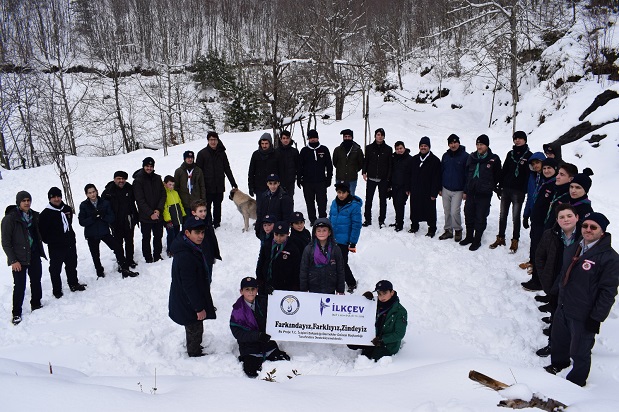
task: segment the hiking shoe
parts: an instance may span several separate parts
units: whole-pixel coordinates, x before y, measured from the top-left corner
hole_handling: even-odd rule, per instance
[[[154,262],[160,261],[163,260],[162,256],[160,255],[156,255],[158,256],[154,256],[153,261]]]
[[[524,262],[518,265],[519,267],[520,268],[524,270],[529,268],[533,266],[531,262],[529,260],[528,262]]]
[[[560,368],[551,364],[543,368],[547,371],[547,372],[552,374],[555,375],[559,372],[565,368]]]
[[[85,291],[87,285],[78,283],[74,285],[70,285],[70,288],[71,292],[81,291]]]
[[[538,309],[540,312],[547,313],[551,312],[551,308],[550,304],[545,304],[543,305],[538,307]]]
[[[403,227],[401,226],[396,226],[394,230],[396,231],[394,232],[399,232],[403,230]]]
[[[466,237],[459,242],[459,245],[464,246],[469,245],[473,243],[473,237],[466,236]]]
[[[148,263],[153,263],[153,258],[151,257],[145,257],[145,262]]]
[[[476,241],[473,241],[470,245],[469,250],[471,251],[475,251],[479,249],[481,245],[481,243]]]
[[[551,347],[552,346],[548,345],[536,351],[536,355],[540,357],[546,357],[551,355]],[[556,372],[555,373],[556,375]]]
[[[133,260],[128,261],[128,266],[132,269],[136,268],[139,265]]]
[[[408,231],[408,233],[413,233],[413,234],[418,232],[418,230],[420,229],[416,228],[411,227]]]
[[[104,268],[102,267],[98,267],[100,268],[96,268],[97,279],[98,278],[103,278],[105,277]]]
[[[489,246],[490,249],[495,249],[499,246],[504,246],[506,245],[505,240],[505,238],[500,236],[497,236],[495,242],[490,245]]]
[[[454,241],[459,243],[462,239],[462,230],[455,230]]]
[[[451,230],[445,230],[443,234],[440,237],[439,235],[439,240],[444,240],[453,238],[453,234]]]
[[[14,325],[18,325],[22,320],[21,316],[13,316],[12,320],[12,324]]]
[[[56,291],[58,292],[53,292],[53,296],[57,299],[59,299],[63,297],[63,292],[61,291]]]
[[[534,297],[535,301],[543,303],[549,303],[550,301],[550,297],[547,295],[538,295]]]
[[[518,251],[518,246],[519,240],[515,239],[512,239],[511,242],[510,249],[510,253],[516,253],[517,249]]]
[[[367,227],[371,225],[372,224],[371,221],[365,220],[362,224],[363,227]]]
[[[44,306],[40,303],[36,304],[32,304],[31,307],[31,311],[34,311],[42,308]]]
[[[542,290],[542,286],[540,282],[533,279],[530,280],[526,282],[522,282],[521,285],[525,290],[534,292],[536,291],[540,291]]]
[[[433,238],[437,232],[428,230],[428,232],[424,235],[427,237]]]
[[[124,269],[121,269],[122,278],[133,277],[131,278],[139,276],[139,273],[137,272],[131,271],[131,270],[127,268],[122,268]]]

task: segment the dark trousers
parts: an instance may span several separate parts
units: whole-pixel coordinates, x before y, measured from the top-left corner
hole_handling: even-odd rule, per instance
[[[475,237],[480,240],[482,235],[486,228],[487,224],[487,220],[490,210],[492,195],[467,195],[464,208],[465,218],[465,223],[467,230],[467,238],[474,229],[475,233]]]
[[[393,188],[392,193],[392,199],[395,212],[395,228],[403,228],[404,222],[405,207],[408,197],[404,188]]]
[[[552,343],[551,350],[551,362],[555,367],[562,368],[567,368],[570,364],[570,357],[573,361],[573,367],[566,377],[566,379],[580,386],[585,386],[590,371],[591,361],[591,351],[595,342],[595,333],[589,332],[585,329],[584,321],[574,319],[567,316],[561,306],[556,310],[552,325],[551,338]]]
[[[202,353],[202,348],[201,346],[203,338],[203,321],[197,321],[185,326],[186,336],[186,343],[187,353],[190,355],[198,355]]]
[[[544,229],[544,225],[540,225],[530,224],[530,237],[531,241],[530,248],[530,262],[533,264],[532,269],[532,281],[540,282],[535,263],[536,254],[536,250],[543,235]]]
[[[166,227],[166,248],[168,253],[171,253],[171,247],[172,243],[176,237],[180,234],[181,227],[179,226],[174,226],[171,228]]]
[[[350,287],[354,287],[358,284],[349,266],[348,261],[349,254],[348,245],[338,244],[339,247],[342,253],[342,256],[345,268],[345,284]]]
[[[525,192],[507,188],[506,188],[502,190],[502,194],[500,202],[500,207],[499,230],[498,236],[505,238],[505,234],[507,225],[507,219],[510,206],[512,207],[513,234],[512,239],[519,240],[521,224],[521,212],[525,197]]]
[[[30,278],[31,298],[30,303],[32,307],[37,307],[41,305],[42,291],[41,283],[42,271],[42,266],[40,256],[34,254],[31,258],[31,264],[27,266],[22,265],[21,270],[17,272],[13,271],[13,278],[14,282],[13,293],[13,305],[12,312],[13,316],[22,316],[22,308],[26,287],[26,275]]]
[[[112,230],[112,234],[118,244],[122,247],[124,246],[125,260],[128,262],[134,262],[134,228],[129,229],[119,230]]]
[[[102,241],[113,251],[115,256],[118,263],[121,267],[125,267],[125,261],[122,248],[111,234],[107,234],[100,239],[87,239],[87,241],[94,265],[96,269],[102,269],[103,267],[100,260],[100,242]]]
[[[151,222],[140,222],[142,237],[142,252],[145,259],[148,260],[153,258],[153,256],[160,257],[162,252],[163,222],[159,221],[155,221]],[[151,253],[151,232],[153,237],[153,253]]]
[[[379,223],[384,223],[386,216],[387,199],[388,183],[387,179],[383,179],[379,182],[372,181],[368,178],[366,188],[366,201],[365,206],[364,217],[366,221],[371,222],[372,218],[372,204],[375,191],[378,186],[379,202]]]
[[[220,225],[221,221],[221,207],[223,200],[223,192],[221,193],[207,193],[205,200],[207,204],[207,216],[210,216],[212,221],[214,225]],[[212,214],[211,211],[211,204],[212,206]],[[190,211],[185,211],[188,213]]]
[[[303,192],[308,213],[308,218],[312,224],[316,219],[316,203],[318,208],[318,218],[327,218],[326,208],[327,202],[327,190],[324,182],[318,182],[316,183],[303,183]]]
[[[295,182],[294,180],[291,182],[281,182],[281,185],[292,200],[294,205]],[[293,205],[293,209],[294,211],[294,207]]]
[[[49,245],[48,249],[49,253],[49,270],[52,286],[53,293],[58,294],[62,292],[62,283],[61,276],[62,266],[64,262],[67,282],[70,286],[78,284],[77,267],[77,254],[75,245],[61,246],[55,246]]]

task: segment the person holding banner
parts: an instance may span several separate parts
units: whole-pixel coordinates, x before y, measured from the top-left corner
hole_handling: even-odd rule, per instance
[[[345,265],[341,250],[335,241],[331,222],[326,218],[318,218],[314,223],[312,234],[312,240],[310,244],[306,246],[301,259],[300,274],[300,291],[305,291],[315,293],[334,294],[343,295],[345,290],[345,274],[344,269]]]
[[[264,242],[261,248],[256,269],[256,276],[259,286],[259,293],[262,295],[272,294],[273,290],[279,290],[298,291],[299,285],[299,270],[301,253],[295,244],[289,241],[289,224],[285,221],[280,221],[275,224],[273,240],[269,242]]]
[[[289,355],[279,349],[277,343],[271,339],[270,335],[266,333],[267,297],[263,295],[257,296],[258,284],[256,278],[247,277],[241,280],[240,289],[241,295],[233,305],[230,320],[230,328],[239,345],[239,359],[243,364],[243,370],[248,377],[255,378],[262,367],[264,360],[274,361],[285,360],[290,360]]]
[[[375,326],[376,326],[376,336],[372,341],[373,346],[348,345],[349,348],[355,350],[361,349],[363,355],[376,361],[385,356],[391,356],[395,354],[399,351],[402,341],[406,333],[407,323],[407,312],[400,302],[399,298],[390,281],[386,280],[381,280],[376,284],[375,291],[378,295],[378,301]],[[368,291],[362,295],[373,301],[373,293]]]

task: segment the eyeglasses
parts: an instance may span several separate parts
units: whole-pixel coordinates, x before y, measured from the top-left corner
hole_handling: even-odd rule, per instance
[[[600,228],[599,227],[599,226],[592,224],[583,223],[581,226],[583,230],[584,228],[585,230],[590,229],[591,231],[595,231]]]

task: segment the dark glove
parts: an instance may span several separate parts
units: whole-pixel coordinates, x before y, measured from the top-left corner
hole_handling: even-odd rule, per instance
[[[101,218],[102,215],[100,211],[99,210],[95,210],[94,215],[93,213],[94,218]]]
[[[589,317],[585,322],[585,330],[592,333],[599,334],[600,329],[600,325],[601,323]]]
[[[383,342],[382,341],[379,337],[376,337],[371,341],[373,345],[378,347],[382,346]]]
[[[370,300],[374,300],[374,296],[372,292],[371,291],[367,291],[362,294],[366,299]]]
[[[354,253],[356,253],[356,244],[350,243],[348,246],[348,248],[349,252]]]
[[[249,195],[252,197],[254,197],[255,194],[253,190],[251,188],[249,191]]]
[[[297,182],[297,186],[300,190],[302,187],[302,181],[298,180]]]
[[[525,217],[524,219],[523,217],[523,222],[522,224],[525,229],[529,229],[530,225],[529,224],[529,219]]]
[[[266,343],[270,341],[271,337],[271,335],[261,332],[258,339],[259,342]]]

